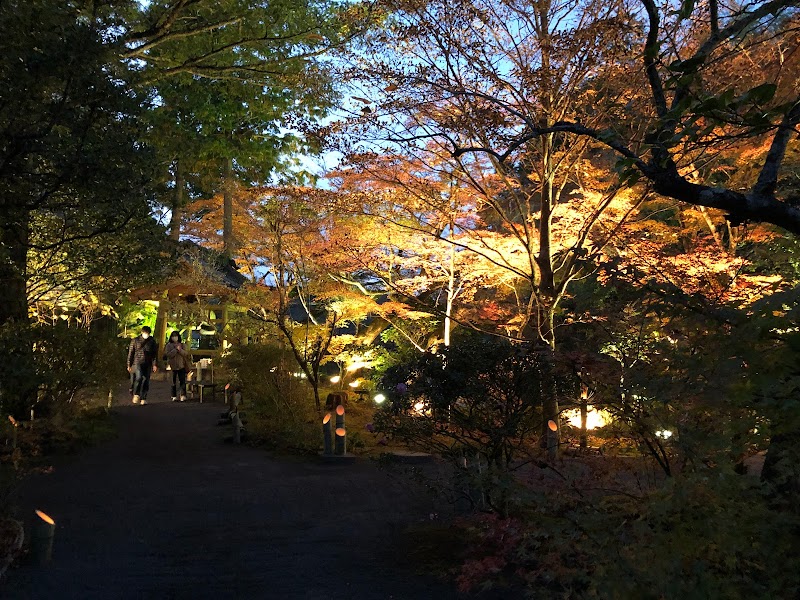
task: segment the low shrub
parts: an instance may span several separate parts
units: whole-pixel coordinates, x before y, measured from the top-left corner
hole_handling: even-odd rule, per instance
[[[657,487],[637,495],[626,491],[595,493],[597,481],[558,483],[553,477],[529,491],[526,510],[506,519],[495,514],[475,516],[459,524],[471,540],[457,581],[463,591],[503,586],[525,591],[530,598],[628,598],[663,600],[773,598],[800,598],[800,559],[794,550],[800,531],[798,516],[771,508],[763,486],[756,479],[714,470],[707,473],[670,478]]]
[[[0,342],[7,356],[6,360],[0,362],[0,413],[13,415],[18,420],[29,418],[32,408],[37,416],[48,417],[60,411],[72,411],[96,396],[104,397],[124,373],[122,369],[126,342],[106,333],[59,323],[55,325],[23,325],[7,324],[0,328]]]
[[[322,441],[317,424],[318,418],[310,388],[302,379],[294,376],[296,370],[294,358],[275,344],[251,344],[234,347],[221,361],[220,365],[227,373],[234,386],[241,390],[244,398],[243,410],[247,415],[247,436],[249,443],[266,446],[274,449],[304,452],[316,452]]]

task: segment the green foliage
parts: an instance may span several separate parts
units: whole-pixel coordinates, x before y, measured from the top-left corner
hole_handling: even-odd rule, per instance
[[[118,302],[117,309],[117,319],[121,329],[130,330],[131,337],[138,334],[141,328],[146,325],[155,331],[155,324],[157,317],[158,308],[153,302],[131,302],[125,296]]]
[[[561,485],[554,479],[547,480],[528,496],[527,510],[508,520],[493,516],[468,522],[467,530],[473,536],[459,580],[462,589],[511,585],[525,588],[531,598],[635,598],[659,600],[682,599],[794,598],[800,589],[800,562],[792,549],[800,531],[800,521],[794,516],[771,509],[755,479],[717,471],[673,479],[645,493],[581,492],[609,484],[596,470],[584,479]]]
[[[506,513],[516,482],[511,473],[515,462],[528,458],[535,452],[532,442],[537,438],[542,425],[541,408],[543,395],[557,392],[559,382],[568,388],[567,380],[549,362],[549,352],[541,354],[497,338],[465,334],[438,354],[420,354],[413,361],[387,369],[380,383],[389,402],[375,416],[376,429],[409,444],[450,458],[456,466],[460,478],[465,479],[467,488],[478,486],[479,493],[467,492],[472,501],[485,502],[495,510]]]
[[[125,86],[126,71],[117,64],[115,50],[104,36],[108,23],[87,18],[74,3],[51,0],[34,0],[30,2],[4,2],[0,7],[0,55],[0,161],[3,165],[0,175],[0,271],[0,321],[26,318],[26,292],[38,297],[69,290],[119,291],[158,264],[162,229],[150,215],[153,154],[143,142],[143,97]]]
[[[68,326],[65,322],[54,325],[21,325],[7,324],[0,328],[0,344],[13,360],[0,361],[0,378],[4,383],[0,400],[0,413],[20,419],[29,417],[32,408],[38,416],[45,417],[79,404],[78,400],[93,392],[104,398],[124,374],[122,369],[127,342],[111,336],[107,333]]]
[[[296,363],[293,356],[274,344],[251,344],[233,347],[220,361],[220,367],[228,372],[230,380],[242,391],[244,404],[242,408],[246,413],[248,438],[251,443],[277,449],[306,452],[319,449],[320,439],[317,414],[310,399],[310,388],[302,379],[295,377]]]

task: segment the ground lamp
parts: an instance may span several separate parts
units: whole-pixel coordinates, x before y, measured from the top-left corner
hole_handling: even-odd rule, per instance
[[[322,422],[323,442],[324,449],[323,454],[327,456],[332,454],[331,429],[331,413],[327,413]]]
[[[344,419],[345,411],[344,406],[340,405],[336,407],[336,413],[335,446],[334,451],[336,455],[342,456],[346,454],[346,440],[345,417]]]
[[[55,521],[49,516],[40,510],[35,510],[36,518],[33,525],[31,535],[31,555],[34,563],[41,566],[50,562],[52,555],[53,540],[55,532]]]

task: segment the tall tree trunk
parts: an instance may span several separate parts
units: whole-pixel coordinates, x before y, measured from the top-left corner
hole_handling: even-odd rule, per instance
[[[0,325],[13,321],[20,323],[28,322],[27,283],[27,256],[29,241],[30,213],[23,209],[18,211],[11,211],[5,215],[6,221],[0,228]]]
[[[554,369],[555,349],[555,342],[552,327],[552,310],[545,308],[547,314],[542,317],[549,325],[549,331],[543,332],[548,336],[547,343],[542,348],[542,406],[543,410],[542,437],[550,460],[555,460],[558,456],[560,441],[560,413]],[[555,428],[551,428],[550,422],[555,423]]]
[[[537,259],[540,275],[538,285],[540,294],[537,321],[540,343],[544,343],[543,354],[543,415],[542,432],[549,459],[553,460],[557,459],[560,440],[559,406],[554,371],[555,332],[554,328],[555,278],[552,256],[552,213],[556,203],[553,177],[554,169],[552,152],[553,134],[544,136],[541,143],[542,159],[541,208],[539,238],[539,254]],[[550,427],[551,422],[555,424],[555,430]]]
[[[185,205],[185,187],[184,164],[180,157],[175,162],[175,186],[170,224],[169,239],[177,242],[179,239],[180,229],[183,213],[183,208]]]
[[[28,323],[27,278],[27,256],[29,244],[30,222],[30,213],[24,209],[5,211],[2,217],[5,221],[0,226],[0,325],[24,325]],[[38,383],[35,377],[29,377],[33,370],[33,342],[25,332],[14,330],[8,332],[15,337],[4,342],[3,359],[0,363],[0,411],[4,416],[9,414],[20,420],[26,416],[36,398]]]
[[[583,395],[580,400],[580,447],[584,452],[588,446],[588,429],[587,425],[588,415],[588,404],[586,399]]]
[[[233,228],[233,196],[234,190],[233,167],[233,162],[232,158],[226,158],[224,164],[223,179],[223,253],[226,258],[230,259],[234,257],[236,252],[236,247]]]
[[[161,298],[158,305],[157,316],[155,324],[154,338],[158,346],[158,352],[156,362],[162,368],[166,368],[166,365],[162,358],[165,346],[168,321],[168,316],[169,302],[166,298]]]

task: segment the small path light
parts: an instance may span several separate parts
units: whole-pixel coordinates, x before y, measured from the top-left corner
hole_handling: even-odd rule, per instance
[[[341,427],[336,429],[336,455],[346,455],[346,432],[345,428]]]
[[[549,459],[554,460],[557,456],[557,451],[559,442],[558,437],[558,424],[552,419],[548,421],[548,430],[546,433],[546,445]]]
[[[374,399],[375,403],[379,404],[383,403],[386,399],[385,395],[380,393],[375,395],[373,399]]]
[[[332,449],[331,432],[331,413],[327,413],[322,422],[323,440],[323,448],[324,446],[323,454],[327,456],[333,453]]]
[[[34,563],[41,566],[45,565],[51,561],[53,542],[55,531],[55,522],[51,517],[40,510],[35,510],[37,517],[33,525],[31,536],[31,553]]]
[[[18,430],[19,424],[13,416],[9,415],[8,418],[13,428],[12,449],[16,449],[18,441]]]
[[[335,423],[336,427],[335,431],[336,435],[335,444],[335,455],[344,455],[346,452],[346,445],[345,410],[343,404],[336,407],[336,421]]]

